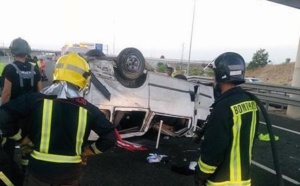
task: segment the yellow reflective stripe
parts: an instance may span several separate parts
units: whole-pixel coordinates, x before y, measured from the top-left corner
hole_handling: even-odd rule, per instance
[[[41,135],[40,148],[40,152],[47,153],[48,153],[50,140],[51,130],[52,111],[53,102],[54,101],[45,99],[44,101],[43,110],[42,127]]]
[[[214,173],[217,167],[216,166],[212,166],[205,163],[201,160],[201,158],[200,156],[198,163],[198,165],[201,171],[205,173],[210,174]]]
[[[35,66],[37,64],[33,62],[28,62],[32,65]]]
[[[234,112],[233,121],[233,125],[232,129],[233,133],[233,140],[230,158],[230,180],[233,181],[240,181],[241,179],[241,169],[240,150],[240,138],[241,120],[241,115],[239,114],[237,115],[236,116]]]
[[[22,137],[22,129],[17,130],[19,131],[13,136],[8,138],[16,141],[17,141],[21,139]]]
[[[256,111],[253,111],[252,114],[251,128],[250,131],[249,150],[249,164],[251,164],[252,152],[253,142],[255,134],[256,129],[257,115]]]
[[[76,66],[71,64],[67,64],[57,63],[55,66],[55,68],[63,68],[69,70],[74,71],[80,74],[85,74],[83,73],[87,72],[82,69]]]
[[[42,153],[37,151],[33,151],[31,154],[32,157],[38,160],[47,161],[47,162],[62,163],[79,163],[83,160],[81,160],[81,156],[72,156],[62,155],[50,154]]]
[[[76,153],[77,155],[81,155],[83,140],[86,128],[87,118],[87,110],[81,107],[80,106],[79,111],[78,122],[76,138]]]
[[[234,182],[230,181],[220,182],[213,182],[209,180],[207,180],[207,184],[205,185],[210,186],[250,186],[251,184],[251,180],[239,181]]]
[[[27,159],[21,159],[21,163],[20,161],[21,165],[27,166],[29,162],[29,160]]]
[[[93,150],[95,154],[100,154],[103,152],[101,151],[96,147],[96,143],[94,143],[89,146],[93,149]]]
[[[14,186],[12,183],[2,171],[0,171],[0,180],[2,180],[6,186]]]

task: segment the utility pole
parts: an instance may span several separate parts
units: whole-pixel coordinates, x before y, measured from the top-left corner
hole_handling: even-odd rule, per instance
[[[183,60],[184,48],[184,44],[183,42],[182,47],[181,60],[181,65],[180,69],[182,72]]]
[[[187,75],[189,75],[190,61],[191,56],[191,52],[192,44],[193,34],[194,20],[195,14],[196,0],[194,0],[194,7],[193,11],[192,24],[191,33],[190,42],[189,53],[188,62],[187,71]]]
[[[113,55],[115,55],[115,35],[114,33],[113,42]]]
[[[113,57],[115,54],[115,33],[116,27],[115,29],[116,25],[115,20],[114,18],[113,23],[114,28],[113,35]]]

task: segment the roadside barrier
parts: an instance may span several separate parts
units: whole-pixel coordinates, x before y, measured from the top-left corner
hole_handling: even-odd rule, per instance
[[[300,87],[288,86],[273,85],[264,83],[245,83],[241,85],[241,87],[250,92],[256,95],[260,100],[266,104],[266,107],[270,106],[278,108],[284,108],[289,105],[300,107]],[[190,76],[189,78],[188,76],[188,81],[195,83],[195,84],[200,83],[208,83],[213,82],[211,78],[196,76]]]

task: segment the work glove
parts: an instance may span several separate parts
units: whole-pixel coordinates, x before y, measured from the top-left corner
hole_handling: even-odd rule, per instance
[[[194,132],[192,138],[195,143],[200,143],[204,134],[204,130],[201,128],[199,129],[198,129],[195,131]]]
[[[90,146],[88,146],[84,148],[84,150],[81,155],[82,163],[80,164],[85,165],[87,165],[87,158],[90,156],[94,156],[95,154],[93,150],[92,150]]]
[[[26,155],[31,153],[33,150],[34,145],[30,139],[29,139],[27,135],[22,141],[21,139],[20,145],[21,153],[23,156],[27,156]]]
[[[198,164],[195,168],[194,179],[195,186],[205,186],[208,178],[209,178],[210,174],[203,173],[200,169]]]
[[[3,133],[1,129],[0,130],[0,148],[2,148],[6,142],[7,138],[5,137],[3,137]]]

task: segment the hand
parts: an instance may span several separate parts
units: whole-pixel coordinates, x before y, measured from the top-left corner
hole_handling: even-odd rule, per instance
[[[194,180],[195,186],[205,186],[208,178],[209,178],[210,174],[203,173],[200,169],[199,166],[196,166],[195,169]]]
[[[82,160],[81,164],[85,166],[87,165],[87,156],[83,156],[82,154],[81,158]]]
[[[21,139],[20,146],[21,152],[23,156],[27,156],[26,155],[31,153],[33,150],[34,145],[30,139],[29,139],[27,135],[22,141]]]
[[[203,131],[199,130],[196,130],[193,135],[192,138],[195,143],[200,143],[203,136]]]
[[[81,155],[82,161],[81,165],[82,164],[83,165],[87,165],[87,160],[88,156],[92,156],[96,154],[91,150],[92,149],[88,146],[84,148],[84,150]]]
[[[206,181],[200,180],[194,180],[195,186],[205,186],[206,185]]]
[[[200,172],[196,170],[194,176],[194,180],[195,186],[205,186],[206,185],[206,181],[208,180],[201,178],[201,177],[199,173]]]

